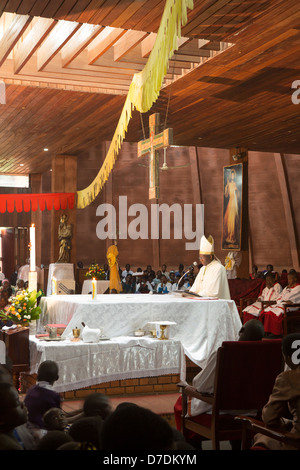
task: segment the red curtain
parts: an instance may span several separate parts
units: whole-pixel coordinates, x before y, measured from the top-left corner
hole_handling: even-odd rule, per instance
[[[0,195],[0,213],[9,212],[13,212],[15,209],[18,213],[23,211],[28,212],[31,210],[36,211],[39,207],[41,211],[54,209],[57,210],[61,209],[64,210],[68,207],[73,210],[75,203],[75,193],[53,193],[31,194],[25,193],[27,194],[10,194]]]

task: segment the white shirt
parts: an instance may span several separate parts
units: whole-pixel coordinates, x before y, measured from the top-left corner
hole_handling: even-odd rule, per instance
[[[129,274],[133,275],[133,271],[129,270],[130,271],[124,270],[123,270],[122,274],[122,278],[124,278]]]
[[[202,266],[190,290],[190,291],[198,294],[204,297],[213,297],[221,299],[231,299],[228,282],[226,271],[224,266],[218,261],[214,259],[213,261],[206,266]]]

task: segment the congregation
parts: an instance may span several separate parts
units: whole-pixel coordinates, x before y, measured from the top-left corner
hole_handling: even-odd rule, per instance
[[[193,450],[192,446],[188,444],[181,433],[170,425],[164,418],[146,408],[137,405],[129,401],[118,405],[114,410],[110,400],[106,395],[99,393],[92,393],[85,398],[81,408],[70,413],[63,411],[61,396],[52,388],[59,375],[58,367],[55,361],[47,360],[40,364],[37,376],[37,383],[29,389],[23,400],[14,386],[12,376],[8,365],[0,365],[0,450],[109,450],[128,451],[136,449],[142,451]]]
[[[60,450],[145,451],[157,451],[161,452],[175,450],[195,451],[201,449],[201,443],[183,436],[180,429],[180,421],[178,417],[176,427],[171,426],[164,418],[146,408],[137,405],[129,401],[121,403],[114,410],[110,398],[103,394],[91,392],[83,401],[82,407],[70,413],[63,410],[61,397],[52,387],[59,376],[59,369],[55,361],[47,360],[40,364],[37,376],[37,383],[30,388],[22,399],[14,385],[9,363],[0,366],[0,450],[34,450],[43,451]],[[266,423],[279,425],[284,417],[285,429],[288,425],[286,417],[290,413],[289,426],[292,432],[299,433],[299,367],[291,359],[294,352],[292,343],[300,340],[300,333],[285,336],[282,341],[282,354],[288,368],[280,373],[276,379],[272,393],[262,411],[262,415]],[[246,323],[240,331],[239,341],[262,341],[264,332],[260,322],[253,320]],[[285,450],[284,445],[256,434],[253,441],[253,450],[265,450],[272,449]],[[231,441],[232,449],[240,449],[241,441]],[[175,417],[179,410],[177,402],[174,409]]]
[[[70,413],[64,412],[61,396],[54,389],[54,384],[59,378],[58,365],[53,361],[46,360],[40,364],[36,384],[30,388],[22,400],[14,384],[9,362],[0,366],[0,450],[109,450],[128,451],[133,450],[148,451],[197,450],[201,449],[201,443],[190,440],[182,434],[180,425],[181,401],[177,401],[174,408],[176,427],[172,427],[165,419],[149,410],[127,401],[113,409],[108,396],[93,392],[84,399],[82,408]],[[287,285],[282,282],[283,277],[274,271],[272,265],[268,265],[266,270],[260,273],[254,268],[249,277],[253,280],[260,277],[264,280],[262,292],[257,300],[246,307],[240,312],[243,325],[240,332],[239,341],[260,341],[270,334],[283,336],[280,329],[283,305],[300,302],[300,286],[297,272],[292,269],[285,273]],[[149,264],[145,270],[139,268],[134,272],[129,264],[125,264],[125,269],[119,271],[123,293],[149,293],[166,294],[175,290],[184,290],[192,287],[202,266],[193,266],[186,270],[181,263],[177,270],[167,270],[167,266],[163,265],[161,270],[155,272]],[[271,415],[271,422],[280,423],[287,408],[289,412],[291,429],[295,432],[300,432],[296,424],[300,421],[298,383],[299,365],[292,364],[290,358],[293,351],[287,341],[300,341],[300,333],[295,335],[287,335],[282,339],[283,357],[289,369],[288,373],[284,372],[279,376],[269,400],[263,411],[266,421]],[[213,394],[216,352],[207,362],[213,364],[212,370],[201,371],[192,382],[197,388],[205,382]],[[6,300],[24,286],[24,280],[16,280],[16,286],[11,286],[8,280],[2,279],[1,299]],[[254,449],[274,449],[277,444],[258,435],[254,438]],[[196,405],[192,403],[192,413],[202,413],[200,400]],[[240,448],[241,442],[231,442],[232,449]],[[279,407],[276,398],[284,387]],[[262,301],[269,303],[262,309]],[[109,269],[106,276],[109,280]]]

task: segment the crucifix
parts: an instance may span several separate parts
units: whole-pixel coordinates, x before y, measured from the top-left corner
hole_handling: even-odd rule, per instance
[[[169,128],[158,134],[159,126],[159,113],[154,113],[149,118],[149,129],[150,137],[143,141],[138,142],[138,157],[141,157],[150,152],[149,179],[149,199],[158,199],[160,195],[159,192],[159,149],[169,147],[173,142],[173,130]]]

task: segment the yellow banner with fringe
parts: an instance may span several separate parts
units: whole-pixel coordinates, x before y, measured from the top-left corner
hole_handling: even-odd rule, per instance
[[[163,81],[167,71],[168,62],[178,48],[178,38],[181,38],[181,27],[187,23],[187,9],[193,9],[193,0],[167,0],[154,46],[146,64],[142,71],[134,75],[114,134],[109,148],[103,164],[95,178],[89,186],[84,189],[77,192],[77,208],[81,209],[86,207],[93,202],[102,189],[110,174],[116,161],[118,154],[127,131],[129,122],[132,116],[132,111],[135,109],[142,113],[149,111],[159,95]]]

